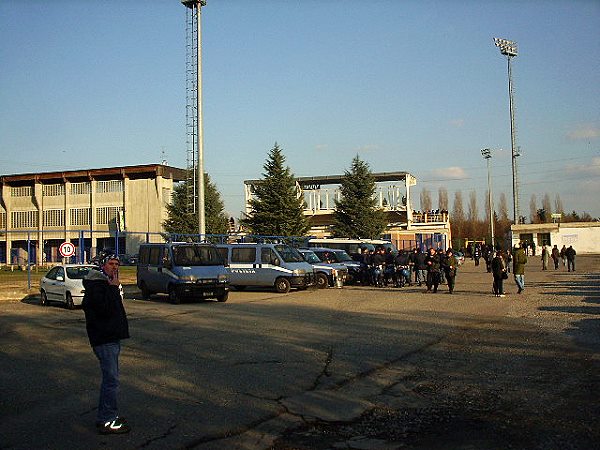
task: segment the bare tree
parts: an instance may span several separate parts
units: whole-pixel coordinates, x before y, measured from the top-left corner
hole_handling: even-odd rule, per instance
[[[431,194],[429,190],[425,188],[423,188],[420,194],[420,202],[421,210],[424,212],[430,211],[432,208],[432,203]]]
[[[452,216],[452,220],[455,222],[463,222],[465,219],[465,214],[464,210],[462,192],[457,190],[455,193],[454,200]]]
[[[449,210],[448,193],[447,189],[444,187],[440,187],[438,191],[438,206],[440,210],[444,210],[447,211]]]
[[[498,208],[499,212],[499,220],[502,221],[509,221],[507,201],[505,193],[501,193],[499,199],[499,204]]]
[[[538,216],[537,211],[538,211],[537,206],[537,202],[536,195],[532,193],[530,200],[530,219],[531,223],[536,223],[537,221]]]
[[[550,197],[548,193],[546,193],[543,198],[542,201],[542,209],[544,210],[545,214],[546,222],[550,219],[552,212],[552,207]]]
[[[469,197],[469,208],[467,218],[471,223],[474,223],[479,220],[479,215],[477,201],[477,194],[475,190],[474,190],[470,192]]]
[[[556,194],[555,199],[555,204],[554,202],[555,207],[554,209],[556,213],[559,213],[563,215],[564,217],[564,210],[561,198],[559,194]]]

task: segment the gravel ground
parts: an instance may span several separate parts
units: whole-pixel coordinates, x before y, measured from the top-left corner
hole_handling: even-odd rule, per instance
[[[526,275],[526,291],[523,295],[512,294],[501,300],[490,295],[490,301],[502,302],[505,306],[497,316],[482,317],[473,311],[473,322],[450,334],[437,344],[404,359],[399,366],[406,374],[391,385],[382,387],[376,406],[351,423],[308,422],[279,438],[271,448],[275,450],[376,449],[572,449],[588,450],[600,448],[600,307],[600,257],[578,257],[579,272],[569,274],[561,267],[559,271],[540,271],[538,258],[530,258]],[[468,261],[458,281],[458,295],[465,295],[466,290],[481,291],[491,279],[482,267],[477,268]],[[514,282],[507,280],[508,291],[515,291]],[[486,294],[472,293],[467,295],[480,296]]]

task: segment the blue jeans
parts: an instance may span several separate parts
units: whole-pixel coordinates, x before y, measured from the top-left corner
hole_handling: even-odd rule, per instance
[[[514,278],[516,283],[518,287],[521,291],[525,289],[524,283],[524,279],[525,281],[524,275],[520,274],[514,274]]]
[[[99,361],[102,374],[102,380],[101,384],[97,415],[97,421],[103,423],[113,420],[117,417],[118,413],[117,406],[117,395],[119,387],[119,373],[118,360],[121,347],[120,342],[114,342],[93,347],[94,352]]]

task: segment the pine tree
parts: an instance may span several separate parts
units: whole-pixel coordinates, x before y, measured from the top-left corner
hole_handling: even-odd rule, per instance
[[[181,182],[174,188],[172,202],[167,207],[168,218],[164,221],[163,225],[166,231],[170,233],[185,234],[198,234],[198,214],[188,212],[188,205],[191,201],[188,195],[188,181]],[[227,233],[228,227],[228,218],[224,210],[224,205],[219,192],[216,186],[211,180],[208,174],[205,173],[204,179],[205,189],[205,225],[207,234],[223,234]]]
[[[336,201],[336,206],[334,217],[333,234],[340,237],[363,238],[379,238],[387,225],[384,212],[377,208],[377,203],[375,197],[375,180],[367,163],[360,160],[358,154],[352,161],[350,170],[345,172],[341,185],[341,199]]]
[[[309,228],[308,221],[303,213],[304,200],[298,193],[295,178],[288,167],[284,165],[285,158],[280,147],[276,143],[270,151],[266,162],[263,167],[265,171],[262,181],[254,186],[253,198],[249,202],[251,210],[249,214],[241,220],[242,225],[246,226],[253,234],[275,236],[304,236]]]

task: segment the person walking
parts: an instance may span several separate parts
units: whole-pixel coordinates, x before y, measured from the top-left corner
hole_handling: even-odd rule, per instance
[[[525,287],[525,266],[528,260],[524,250],[519,243],[515,247],[513,258],[513,272],[514,278],[518,288],[518,293],[520,294],[524,291]]]
[[[560,251],[560,255],[563,263],[563,267],[566,267],[566,247],[564,244]]]
[[[566,250],[565,254],[567,259],[567,264],[568,272],[575,271],[575,260],[576,252],[571,245]]]
[[[430,248],[425,260],[427,268],[427,282],[426,280],[427,288],[427,293],[437,293],[438,286],[440,281],[441,262],[439,256],[434,248]]]
[[[427,265],[425,261],[427,256],[426,253],[422,252],[420,248],[419,248],[415,257],[415,263],[416,281],[420,287],[422,283],[426,283],[427,277]]]
[[[496,297],[505,297],[503,286],[503,281],[508,278],[507,270],[505,262],[501,251],[495,251],[495,257],[492,259],[491,266],[493,278],[493,292]]]
[[[557,270],[559,265],[560,253],[559,248],[558,250],[557,245],[554,245],[553,250],[552,248],[551,256],[553,260],[555,270]]]
[[[121,348],[121,340],[130,337],[127,317],[123,304],[123,291],[118,276],[120,262],[118,256],[111,254],[106,254],[100,260],[101,270],[90,270],[83,281],[85,292],[82,305],[85,314],[87,335],[91,346],[99,362],[102,376],[97,414],[96,426],[100,434],[120,434],[130,432],[130,427],[126,420],[118,415],[117,398],[119,387],[119,365],[118,361]]]
[[[480,244],[476,244],[475,249],[474,247],[473,257],[475,262],[475,266],[479,266],[479,261],[481,257],[482,253]]]
[[[542,263],[542,270],[546,270],[548,269],[549,257],[549,253],[546,245],[544,245],[542,249],[541,255]]]
[[[453,294],[455,285],[455,280],[457,272],[458,266],[458,262],[456,258],[452,249],[448,249],[443,259],[442,266],[445,274],[448,287],[449,291],[449,294]]]

